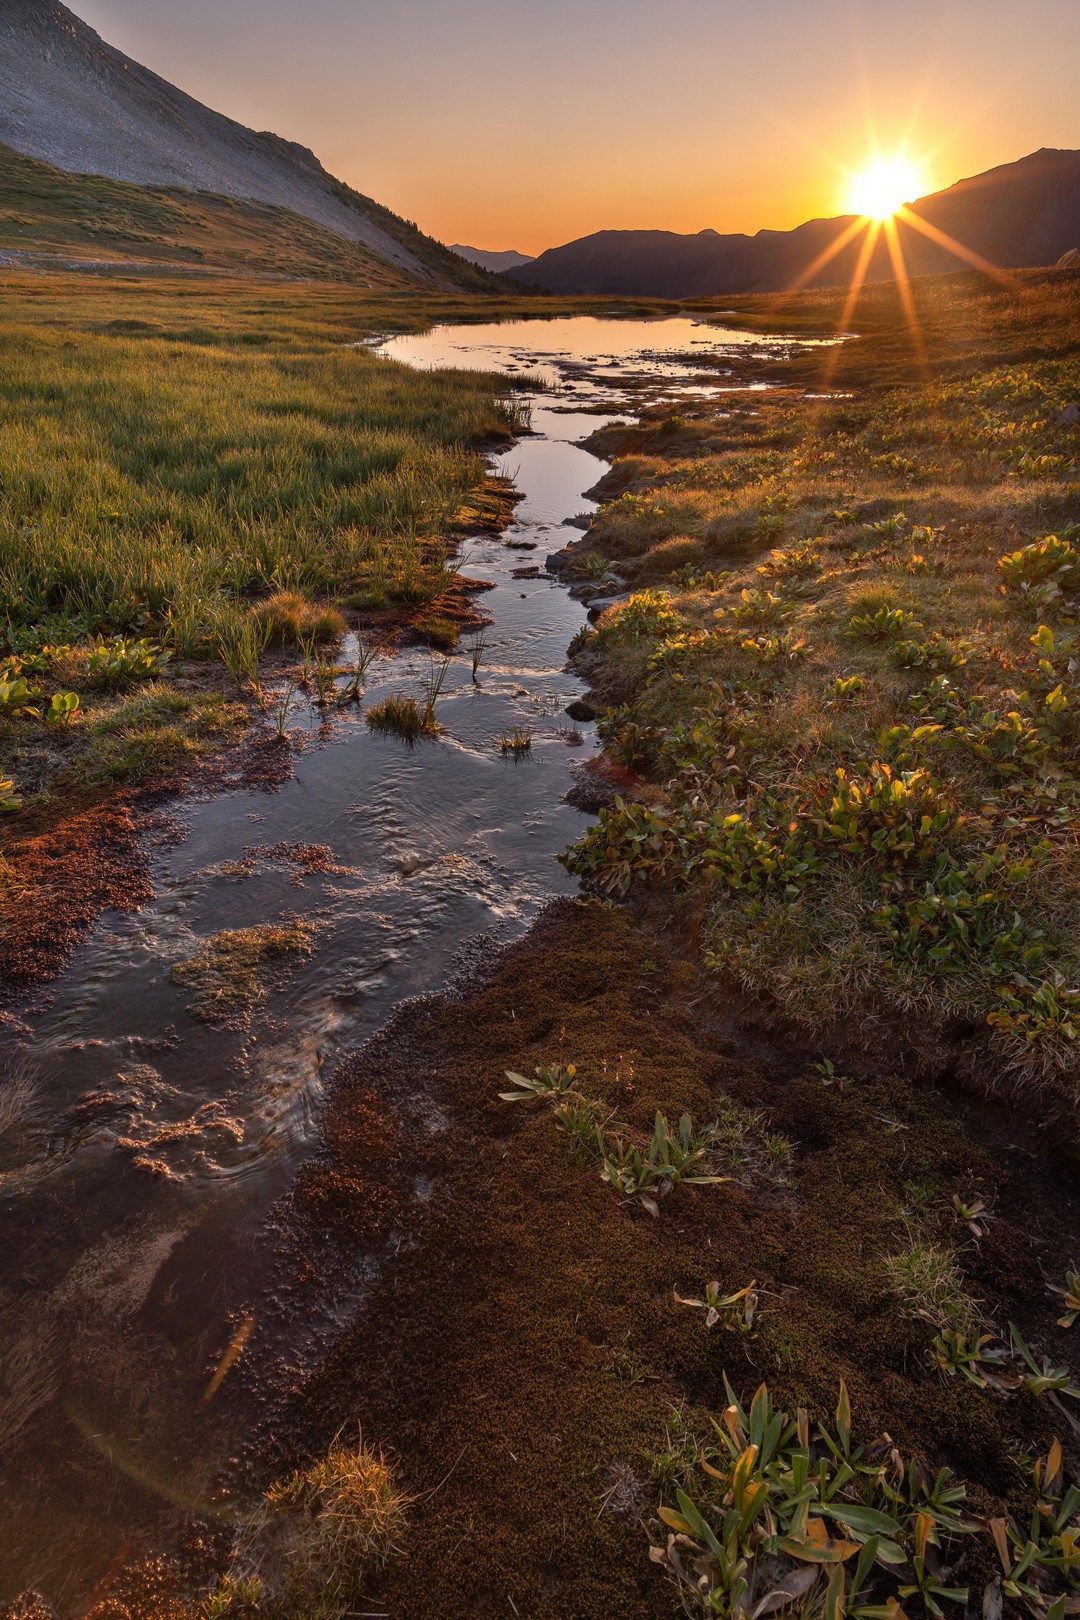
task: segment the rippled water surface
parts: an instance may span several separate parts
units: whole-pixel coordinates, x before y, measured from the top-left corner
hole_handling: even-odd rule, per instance
[[[727,387],[726,360],[788,351],[791,345],[677,319],[628,321],[586,318],[444,328],[384,343],[385,355],[418,366],[467,366],[542,376],[550,389],[533,405],[533,432],[495,462],[493,471],[513,477],[524,498],[507,533],[469,542],[464,571],[495,586],[477,600],[492,617],[477,683],[465,655],[453,659],[438,707],[441,736],[413,748],[369,731],[357,709],[337,709],[329,726],[305,700],[292,704],[294,775],[276,790],[238,789],[176,807],[182,831],[153,852],[156,899],[131,916],[108,915],[33,1015],[10,1096],[19,1100],[0,1135],[0,1192],[6,1195],[8,1246],[0,1283],[4,1375],[0,1393],[4,1543],[0,1550],[0,1601],[33,1584],[61,1601],[104,1570],[164,1500],[200,1503],[205,1488],[188,1434],[201,1385],[233,1331],[232,1312],[255,1228],[316,1136],[322,1087],[338,1056],[378,1029],[402,999],[443,987],[459,965],[519,934],[546,900],[573,887],[555,858],[586,824],[562,799],[596,742],[593,728],[570,723],[564,711],[581,688],[562,666],[584,611],[541,565],[573,535],[564,522],[593,509],[585,495],[603,466],[576,443],[644,388],[671,397]],[[269,921],[301,920],[313,928],[313,946],[235,1029],[194,1017],[192,988],[174,982],[170,971],[215,934]],[[415,649],[385,658],[370,670],[365,702],[399,691],[422,692],[431,656]],[[116,1476],[115,1499],[71,1455],[76,1431]],[[506,760],[497,740],[516,726],[532,729],[531,752]]]

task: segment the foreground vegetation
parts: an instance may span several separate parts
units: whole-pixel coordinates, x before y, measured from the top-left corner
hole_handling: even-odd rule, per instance
[[[863,339],[827,359],[792,361],[775,392],[605,431],[608,501],[570,564],[606,591],[614,572],[629,591],[573,652],[606,708],[607,774],[625,794],[567,857],[594,894],[555,906],[473,991],[413,1004],[334,1077],[319,1156],[305,1164],[280,1215],[273,1288],[246,1353],[279,1400],[247,1488],[212,1535],[200,1524],[171,1558],[112,1574],[87,1609],[97,1619],[521,1613],[538,1620],[661,1620],[679,1614],[877,1620],[1063,1619],[1080,1611],[1080,1213],[1075,1194],[1077,601],[1080,579],[1074,400],[1080,401],[1080,284],[1032,278],[1017,290],[950,281],[917,289],[932,374],[922,376],[893,289],[869,297]],[[222,935],[177,971],[210,1016],[246,1016],[309,941],[288,930]],[[332,590],[281,576],[225,601],[279,638],[334,634]],[[823,294],[741,304],[762,325],[835,323],[839,301]],[[282,1391],[280,1345],[309,1342],[314,1300],[335,1301],[326,1352]],[[155,623],[150,644],[103,657],[175,657],[153,675],[158,690],[188,658]],[[372,722],[421,736],[425,709],[391,700]],[[972,1106],[955,1080],[1007,1100]]]
[[[710,969],[762,996],[823,1044],[873,1059],[886,1045],[931,1074],[950,1068],[1061,1121],[1074,1144],[1080,1062],[1080,867],[1075,836],[1080,752],[1077,618],[1080,613],[1080,363],[1075,354],[1080,305],[1076,282],[1059,280],[1023,291],[946,284],[922,291],[929,312],[938,296],[961,326],[985,332],[975,374],[809,400],[787,389],[724,413],[648,422],[606,480],[611,497],[584,544],[633,589],[576,648],[576,659],[611,706],[603,724],[610,754],[652,784],[604,815],[569,858],[570,868],[605,893],[675,889]],[[1037,351],[1053,331],[1060,357],[1002,365],[1000,352],[1027,342]]]

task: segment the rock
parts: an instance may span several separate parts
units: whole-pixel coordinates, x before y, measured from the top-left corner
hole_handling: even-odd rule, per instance
[[[1059,414],[1057,421],[1058,425],[1073,425],[1080,421],[1080,404],[1070,401]]]
[[[594,599],[587,611],[587,617],[591,623],[595,623],[607,609],[620,605],[629,600],[629,593],[625,592]]]
[[[1056,268],[1061,269],[1073,269],[1080,268],[1080,249],[1074,248],[1065,252],[1057,262]]]
[[[598,717],[599,712],[595,706],[585,698],[576,699],[567,706],[565,710],[566,715],[576,721],[584,723],[595,721]]]

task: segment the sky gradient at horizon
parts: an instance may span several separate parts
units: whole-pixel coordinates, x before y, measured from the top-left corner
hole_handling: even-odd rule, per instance
[[[310,146],[329,170],[445,241],[533,253],[603,228],[745,231],[790,228],[808,218],[844,212],[850,187],[844,172],[865,167],[876,138],[886,153],[903,146],[921,170],[923,194],[1043,146],[1080,147],[1075,67],[1080,58],[1080,7],[1072,0],[1030,0],[1019,20],[1015,0],[832,0],[671,0],[661,7],[638,0],[392,0],[200,0],[75,0],[71,8],[114,45],[222,113]]]

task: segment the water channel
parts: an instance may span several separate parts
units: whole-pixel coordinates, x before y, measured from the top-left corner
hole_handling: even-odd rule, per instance
[[[0,1603],[27,1587],[42,1590],[61,1612],[150,1527],[162,1501],[196,1508],[210,1486],[185,1452],[185,1429],[229,1333],[257,1227],[317,1138],[320,1101],[338,1058],[380,1028],[403,999],[441,989],[462,968],[520,934],[550,897],[573,889],[556,857],[587,823],[565,800],[577,766],[596,750],[595,728],[566,717],[581,687],[563,664],[585,610],[543,565],[595,507],[584,495],[604,469],[579,443],[596,428],[661,397],[677,404],[748,386],[747,367],[791,352],[797,340],[764,338],[682,317],[641,320],[584,317],[448,327],[380,343],[385,360],[541,376],[530,432],[491,465],[523,495],[504,534],[468,541],[463,571],[494,586],[478,599],[491,620],[476,681],[467,655],[452,659],[438,706],[439,738],[411,747],[366,727],[362,708],[337,708],[330,723],[300,695],[292,702],[292,773],[282,784],[185,797],[171,812],[180,827],[151,850],[155,900],[130,914],[108,914],[28,1018],[5,1082],[13,1102],[0,1129],[0,1188],[8,1237],[0,1280]],[[200,1021],[169,970],[218,933],[279,919],[310,924],[315,944],[250,1018],[230,1027]],[[380,659],[369,672],[364,701],[424,688],[432,658],[414,648]],[[518,727],[532,734],[529,752],[505,758],[498,740]]]

